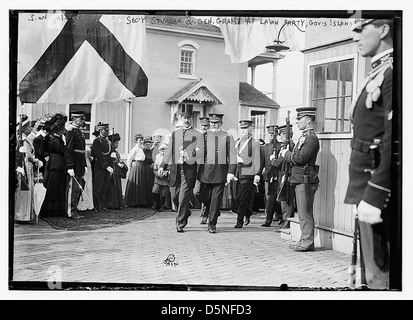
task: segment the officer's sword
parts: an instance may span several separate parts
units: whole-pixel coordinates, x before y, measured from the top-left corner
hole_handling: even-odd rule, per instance
[[[72,176],[72,177],[76,182],[80,188],[82,192],[82,194],[86,195],[86,197],[88,200],[92,205],[94,210],[97,212],[96,208],[94,206],[92,201],[88,196],[78,181],[75,177],[76,176]]]

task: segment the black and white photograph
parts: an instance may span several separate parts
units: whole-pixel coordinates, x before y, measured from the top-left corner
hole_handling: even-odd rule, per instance
[[[40,291],[52,298],[60,292],[98,293],[115,291],[146,299],[150,294],[173,299],[193,292],[220,300],[243,293],[272,300],[285,299],[284,293],[304,294],[343,293],[351,299],[360,295],[368,299],[407,292],[410,279],[404,264],[409,259],[404,204],[403,129],[403,94],[403,67],[405,11],[395,4],[394,9],[359,6],[291,9],[267,4],[260,9],[235,9],[190,6],[140,7],[138,3],[111,7],[19,6],[7,8],[8,40],[7,82],[8,90],[8,171],[4,173],[4,201],[9,210],[4,222],[7,239],[3,258],[7,264],[7,293]],[[162,315],[183,315],[254,314],[250,304],[207,305],[202,309],[183,309],[167,304],[158,313]]]

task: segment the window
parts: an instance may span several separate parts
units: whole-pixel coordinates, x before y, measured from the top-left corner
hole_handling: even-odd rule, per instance
[[[350,132],[349,111],[353,93],[353,75],[354,59],[346,59],[348,60],[337,61],[316,65],[310,67],[310,99],[312,107],[317,107],[317,115],[316,119],[317,125],[317,131],[326,133],[345,132]]]
[[[261,111],[251,110],[251,119],[253,122],[253,129],[252,133],[254,138],[258,140],[263,139],[265,142],[266,128],[266,116],[267,112],[265,111]]]
[[[180,49],[179,66],[179,77],[182,78],[196,79],[196,66],[197,52],[200,46],[195,42],[191,40],[183,40],[178,43]]]
[[[69,109],[69,119],[71,119],[71,117],[72,113],[76,113],[82,111],[84,112],[86,120],[85,122],[85,126],[83,130],[85,137],[86,140],[90,140],[91,138],[91,104],[70,104]]]

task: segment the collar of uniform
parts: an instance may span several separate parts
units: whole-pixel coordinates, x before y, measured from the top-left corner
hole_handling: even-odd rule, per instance
[[[314,128],[307,128],[303,130],[302,134],[305,136],[311,132],[312,131],[314,131]]]
[[[46,132],[42,129],[36,133],[36,137],[40,136],[41,134],[44,138],[46,136]]]
[[[103,139],[109,140],[106,138],[108,137],[105,137],[101,135],[99,135],[98,138]]]
[[[187,128],[183,128],[184,133],[185,132],[193,128],[191,127],[193,126],[191,126]]]
[[[80,126],[78,124],[72,123],[71,122],[71,126],[77,129],[79,129]]]
[[[372,57],[371,61],[371,65],[373,69],[374,69],[380,65],[384,62],[387,61],[388,58],[393,56],[393,48],[386,50]]]

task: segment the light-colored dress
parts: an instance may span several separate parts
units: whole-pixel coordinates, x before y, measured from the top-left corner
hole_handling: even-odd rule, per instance
[[[124,202],[125,206],[146,206],[147,203],[144,164],[143,163],[145,159],[145,154],[142,148],[137,144],[129,153],[127,159],[128,173],[126,186],[125,191],[125,198]]]
[[[92,210],[94,209],[93,200],[93,174],[91,164],[89,159],[91,154],[91,150],[89,146],[86,146],[85,153],[86,159],[87,171],[83,177],[85,181],[84,190],[81,195],[77,208],[80,211]]]
[[[33,164],[36,160],[34,156],[34,148],[32,144],[25,134],[23,132],[22,137],[23,146],[22,149],[23,157],[23,161],[25,169],[25,173],[28,182],[29,190],[21,190],[21,176],[18,172],[18,183],[17,188],[15,194],[15,220],[19,222],[35,222],[35,218],[36,218],[33,205],[34,175]],[[18,166],[20,166],[23,164],[19,163]]]

